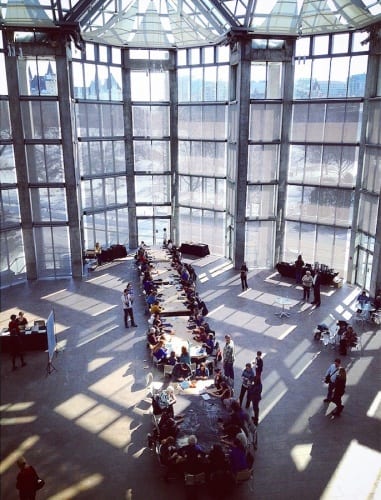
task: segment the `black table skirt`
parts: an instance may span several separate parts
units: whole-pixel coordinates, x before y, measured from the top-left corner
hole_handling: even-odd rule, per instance
[[[295,279],[296,277],[296,270],[295,265],[284,262],[279,262],[281,263],[276,264],[276,268],[279,273],[283,276]],[[322,285],[328,285],[332,284],[334,278],[339,274],[338,272],[324,271],[320,271],[320,277]],[[309,265],[303,267],[303,275],[307,270],[311,271],[312,275],[314,274],[314,270]]]
[[[184,254],[193,255],[200,257],[202,257],[206,256],[210,254],[209,248],[207,244],[203,244],[183,243],[180,247],[180,252]]]
[[[48,350],[47,335],[46,330],[45,332],[38,332],[27,334],[21,336],[22,346],[23,351]],[[9,353],[10,351],[11,340],[9,335],[0,335],[0,348],[1,352],[5,353]]]

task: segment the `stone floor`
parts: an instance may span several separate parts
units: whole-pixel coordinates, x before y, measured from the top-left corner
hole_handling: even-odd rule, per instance
[[[144,315],[143,298],[138,296],[135,301],[136,329],[124,329],[120,296],[126,282],[132,280],[137,296],[139,292],[138,278],[133,259],[127,258],[98,268],[81,281],[66,280],[46,281],[16,286],[2,291],[0,326],[6,326],[11,313],[23,310],[30,321],[46,317],[54,310],[59,353],[53,360],[54,371],[47,375],[47,353],[33,352],[26,355],[27,366],[13,373],[8,355],[2,354],[1,375],[1,498],[5,500],[16,498],[15,479],[17,472],[14,461],[21,452],[47,482],[45,488],[38,493],[38,499],[107,499],[111,495],[116,500],[185,498],[183,486],[177,483],[164,483],[151,451],[146,448],[146,434],[150,429],[149,405],[146,399],[145,376],[152,370],[158,380],[161,375],[148,363],[145,342],[147,319]],[[260,407],[259,441],[253,480],[238,487],[234,499],[283,500],[302,498],[332,500],[360,500],[381,498],[381,330],[373,324],[356,325],[356,330],[361,333],[362,349],[353,352],[341,361],[349,371],[344,412],[340,418],[333,419],[328,415],[332,408],[323,403],[327,388],[322,381],[325,370],[338,353],[313,340],[312,332],[318,323],[326,322],[333,326],[338,318],[351,319],[358,290],[354,287],[322,288],[322,306],[318,309],[301,302],[301,289],[272,271],[249,272],[249,290],[241,292],[238,274],[227,261],[211,256],[192,261],[199,277],[199,290],[209,309],[209,320],[221,342],[225,333],[231,334],[236,346],[236,390],[240,388],[240,374],[246,362],[254,359],[257,349],[264,352],[263,397]],[[280,310],[279,296],[290,299],[290,317],[281,319],[274,314]]]

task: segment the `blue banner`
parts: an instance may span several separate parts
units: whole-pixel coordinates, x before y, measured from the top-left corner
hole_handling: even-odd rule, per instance
[[[52,311],[49,316],[46,322],[47,338],[48,346],[49,362],[51,362],[53,358],[54,354],[56,350],[55,324],[54,317],[54,312]]]

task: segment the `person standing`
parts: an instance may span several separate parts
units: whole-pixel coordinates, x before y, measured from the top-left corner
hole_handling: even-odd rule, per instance
[[[321,277],[319,271],[316,271],[313,278],[313,283],[314,299],[312,303],[313,304],[315,304],[315,307],[320,307],[321,304],[320,291]]]
[[[345,392],[346,382],[346,370],[342,367],[340,367],[336,376],[334,384],[332,401],[336,406],[335,410],[331,413],[339,417],[344,408],[344,405],[342,405],[342,397]]]
[[[225,335],[225,345],[223,349],[223,361],[224,375],[234,382],[234,371],[235,351],[234,344],[231,339],[230,335]]]
[[[133,295],[130,290],[127,288],[123,291],[122,297],[121,297],[124,314],[124,319],[125,327],[128,328],[128,318],[130,318],[132,327],[138,327],[135,323],[133,311]]]
[[[8,325],[8,329],[10,334],[10,351],[12,359],[12,367],[13,371],[17,369],[16,363],[16,359],[20,357],[21,365],[22,367],[26,366],[23,355],[23,351],[22,340],[20,334],[19,323],[17,318],[15,314],[11,314],[10,321]]]
[[[242,290],[243,291],[248,289],[247,279],[248,269],[245,261],[243,263],[240,269],[240,275]]]
[[[305,274],[302,279],[303,291],[303,301],[304,301],[308,302],[310,297],[310,292],[312,287],[313,281],[313,279],[310,271],[307,270]]]
[[[263,364],[262,353],[261,351],[257,351],[257,355],[254,361],[255,367],[255,375],[261,379],[261,377],[263,370]]]
[[[101,256],[102,252],[102,248],[99,242],[96,242],[95,244],[94,251],[95,257],[97,260],[97,265],[100,266],[102,265],[102,258]]]
[[[253,422],[257,427],[259,420],[259,403],[261,399],[262,385],[260,377],[256,376],[251,379],[249,385],[248,390],[248,394],[247,399],[248,397],[249,405],[252,403],[254,415],[253,418]]]
[[[302,258],[302,255],[298,255],[297,259],[295,262],[295,272],[296,284],[302,284],[302,280],[303,272],[304,262]]]
[[[242,383],[240,392],[239,399],[240,406],[242,406],[243,400],[246,392],[247,392],[250,380],[255,377],[254,376],[254,371],[251,365],[251,363],[246,363],[245,368],[242,373],[241,377],[242,379]],[[246,402],[246,408],[248,408],[250,404],[250,402],[247,395]]]
[[[341,360],[337,357],[331,365],[330,365],[325,374],[325,377],[324,382],[329,385],[328,386],[328,390],[326,398],[325,397],[324,402],[328,402],[332,401],[333,390],[334,390],[335,385],[335,381],[341,364]]]
[[[17,317],[18,322],[19,330],[21,333],[25,332],[28,322],[27,318],[25,317],[23,312],[21,310],[18,314],[18,319]]]
[[[27,464],[24,457],[20,457],[17,461],[17,465],[20,470],[17,476],[16,487],[19,492],[19,496],[20,500],[35,500],[36,496],[36,492],[45,484],[39,477],[37,473],[33,467]]]

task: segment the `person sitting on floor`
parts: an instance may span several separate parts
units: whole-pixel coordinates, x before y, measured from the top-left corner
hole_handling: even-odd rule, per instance
[[[159,341],[152,349],[152,353],[153,355],[156,359],[158,363],[164,363],[167,357],[167,350],[165,347],[165,341],[163,340],[159,340]]]
[[[227,382],[227,378],[225,376],[222,372],[221,368],[215,368],[214,373],[215,373],[214,380],[214,386],[216,390],[220,390],[222,388],[222,384],[223,382]]]
[[[161,464],[166,467],[165,480],[168,480],[171,475],[175,476],[178,472],[178,460],[181,458],[176,447],[176,442],[174,437],[170,435],[166,438],[162,439],[159,450],[160,460]]]
[[[200,327],[193,330],[194,337],[192,338],[198,342],[206,342],[208,339],[208,335],[206,332],[205,328],[202,326],[200,326]]]
[[[168,365],[175,366],[177,363],[177,359],[175,351],[171,351],[170,355],[166,360],[166,364]]]
[[[207,340],[203,343],[203,347],[204,347],[206,351],[209,356],[212,355],[213,351],[215,346],[214,337],[212,333],[211,332],[208,336]]]
[[[224,400],[232,398],[233,394],[232,390],[228,383],[224,381],[224,382],[221,383],[221,388],[219,389],[208,389],[206,392],[209,394],[218,398],[223,402],[224,402]]]
[[[195,435],[190,435],[188,439],[188,443],[185,447],[180,448],[179,453],[183,458],[183,469],[185,473],[196,474],[203,472],[206,468],[206,460],[205,455],[206,455],[201,446],[197,444],[197,439]]]
[[[184,363],[177,363],[174,367],[172,373],[172,379],[176,381],[180,381],[181,382],[189,379],[192,373],[191,368],[188,364]]]
[[[165,439],[171,436],[175,439],[179,431],[178,424],[174,418],[168,411],[164,411],[161,417],[158,425],[159,431],[160,439]]]
[[[206,363],[201,363],[197,368],[196,370],[195,377],[196,380],[207,380],[209,377],[209,371],[205,364]]]
[[[150,313],[156,315],[154,314],[161,313],[163,309],[162,308],[158,300],[156,300],[153,304],[150,309]]]
[[[178,360],[179,363],[185,363],[190,365],[191,361],[191,359],[190,355],[186,346],[182,346],[181,349],[181,353]]]
[[[147,336],[147,341],[149,345],[153,347],[154,346],[158,343],[159,339],[157,335],[156,329],[155,327],[151,327],[148,331]]]
[[[233,446],[229,454],[231,470],[233,474],[243,470],[248,469],[248,464],[247,460],[246,451],[239,440],[239,439],[235,438],[233,442]]]

